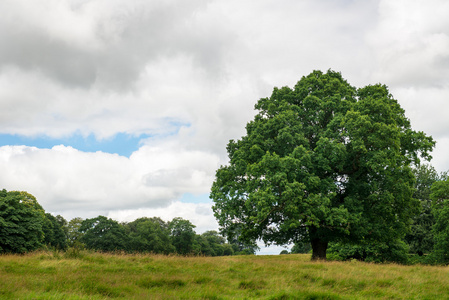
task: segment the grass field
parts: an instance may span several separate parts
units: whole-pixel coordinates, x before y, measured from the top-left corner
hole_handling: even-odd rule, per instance
[[[105,254],[84,252],[72,256],[49,252],[39,252],[26,255],[0,255],[0,299],[105,299],[112,298],[135,299],[376,299],[449,299],[449,268],[429,266],[405,266],[390,264],[380,265],[357,262],[310,262],[310,255],[249,256],[215,257],[182,257],[178,256]]]

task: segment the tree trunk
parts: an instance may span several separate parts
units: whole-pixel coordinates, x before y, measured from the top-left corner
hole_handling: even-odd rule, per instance
[[[318,238],[315,238],[311,240],[312,252],[312,260],[326,260],[326,253],[328,245],[328,241],[324,241]]]

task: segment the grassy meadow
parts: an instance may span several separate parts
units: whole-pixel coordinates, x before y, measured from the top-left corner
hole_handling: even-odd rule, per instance
[[[0,299],[107,299],[111,298],[134,299],[377,299],[449,299],[449,267],[423,266],[419,265],[409,266],[390,264],[371,264],[354,261],[348,262],[312,262],[309,255],[245,256],[219,257],[191,257],[152,255],[106,254],[87,252],[75,253],[38,252],[25,255],[0,255]]]

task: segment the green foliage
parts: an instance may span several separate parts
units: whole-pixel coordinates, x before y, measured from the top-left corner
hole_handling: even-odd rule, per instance
[[[312,249],[311,244],[308,242],[299,241],[295,243],[292,248],[291,251],[292,254],[301,254],[310,253]]]
[[[220,256],[233,255],[234,251],[231,245],[226,243],[225,238],[216,231],[207,231],[200,235],[196,235],[194,245],[194,253],[207,256]]]
[[[116,221],[99,215],[98,217],[82,221],[79,231],[84,235],[80,238],[81,242],[85,244],[86,248],[103,251],[109,251],[126,250],[128,242],[129,241],[123,226]]]
[[[382,243],[382,242],[367,244],[362,244],[360,243],[352,245],[347,243],[331,243],[328,249],[328,253],[329,259],[336,260],[349,260],[354,259],[369,262],[381,263],[390,262],[405,264],[409,263],[408,254],[409,249],[406,243],[400,240],[396,240],[388,243]]]
[[[67,247],[67,237],[62,224],[66,224],[67,222],[63,217],[59,216],[56,217],[46,212],[45,219],[43,229],[45,238],[44,239],[44,244],[52,248],[60,250],[65,250]]]
[[[65,236],[68,237],[68,226],[67,228],[68,223],[66,219],[60,215],[57,215],[55,218],[59,225],[62,229],[64,233]]]
[[[190,221],[177,217],[172,220],[169,224],[169,226],[171,233],[170,237],[172,243],[175,248],[177,253],[185,255],[186,254],[191,254],[193,251],[193,245],[196,234],[194,230],[195,226]]]
[[[233,251],[235,255],[252,255],[256,253],[256,251],[260,249],[257,244],[255,239],[243,241],[239,238],[240,234],[235,231],[231,232],[227,232],[223,227],[220,231],[223,236],[227,236],[229,244],[232,246]]]
[[[435,240],[434,251],[432,254],[439,263],[449,264],[449,178],[444,181],[435,182],[432,186],[430,198],[432,199],[432,211],[434,215],[435,221],[433,228],[434,240]]]
[[[161,219],[156,217],[152,218],[143,217],[124,225],[129,237],[129,244],[128,249],[129,251],[158,253],[163,254],[167,254],[175,252],[175,247],[171,244],[169,224],[165,222]]]
[[[411,227],[409,232],[405,237],[405,241],[409,244],[411,253],[415,253],[421,255],[425,253],[429,253],[433,250],[434,244],[434,238],[432,228],[434,224],[434,217],[432,212],[430,195],[431,191],[431,186],[442,178],[443,175],[440,177],[435,169],[430,165],[426,164],[422,164],[413,169],[414,174],[416,179],[415,184],[415,191],[412,197],[420,201],[420,211],[417,215],[413,217]]]
[[[366,240],[388,243],[403,237],[409,226],[410,218],[416,214],[420,203],[412,198],[414,177],[410,165],[420,163],[419,156],[429,160],[434,144],[433,139],[420,132],[413,131],[403,110],[384,85],[371,85],[357,90],[346,82],[339,73],[315,71],[299,81],[293,89],[286,87],[274,89],[270,98],[261,98],[255,106],[259,113],[246,126],[247,134],[237,141],[231,140],[227,147],[230,163],[217,170],[211,193],[214,203],[213,210],[219,223],[230,241],[236,231],[243,242],[261,239],[266,243],[284,244],[299,241],[310,242],[313,249],[313,258],[325,258],[328,243],[334,241],[356,242]]]
[[[194,226],[190,221],[175,217],[171,222],[166,222],[157,217],[150,218],[144,217],[131,222],[122,224],[102,216],[90,219],[74,218],[68,222],[60,216],[54,217],[47,213],[43,227],[45,235],[45,244],[51,248],[65,250],[64,257],[69,258],[79,258],[82,254],[82,250],[87,249],[106,252],[120,250],[132,253],[143,253],[166,254],[176,253],[185,255],[190,254],[209,256],[221,256],[239,254],[250,254],[246,252],[239,252],[235,253],[234,248],[238,249],[237,245],[226,243],[225,238],[215,231],[207,231],[201,235],[195,234]]]
[[[44,233],[43,228],[46,221],[45,213],[43,209],[38,203],[35,197],[25,192],[12,191],[8,192],[4,189],[0,191],[0,253],[23,253],[29,251],[35,250],[41,247],[44,240]]]
[[[81,242],[81,238],[83,235],[83,233],[79,231],[81,225],[84,220],[81,217],[77,217],[70,220],[65,227],[65,233],[66,231],[68,245],[71,247],[80,247],[82,243]]]
[[[431,190],[430,198],[432,201],[432,205],[434,209],[444,208],[444,202],[449,199],[449,178],[445,178],[447,179],[436,182],[432,185]]]

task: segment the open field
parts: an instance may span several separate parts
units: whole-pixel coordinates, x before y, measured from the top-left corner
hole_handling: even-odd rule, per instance
[[[26,255],[0,255],[0,299],[102,299],[113,298],[136,299],[372,299],[449,299],[449,267],[416,266],[405,266],[390,264],[380,265],[357,262],[310,262],[310,255],[249,256],[217,257],[190,257],[147,255],[117,255],[83,252],[71,258],[61,253],[39,252]]]

